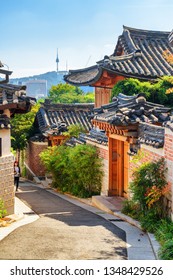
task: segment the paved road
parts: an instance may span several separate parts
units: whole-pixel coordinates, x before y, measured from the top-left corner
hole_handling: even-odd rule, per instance
[[[103,259],[112,259],[122,260],[127,258],[126,245],[126,239],[125,232],[103,218],[80,207],[69,202],[43,189],[38,188],[28,183],[23,183],[17,196],[30,206],[34,212],[38,214],[40,218],[32,223],[18,228],[0,242],[0,259],[43,259],[80,260]]]

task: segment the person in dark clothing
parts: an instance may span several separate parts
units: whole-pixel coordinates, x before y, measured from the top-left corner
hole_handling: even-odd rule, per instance
[[[15,161],[14,166],[14,183],[16,187],[16,192],[18,190],[19,184],[20,173],[20,169],[19,165],[17,161]]]

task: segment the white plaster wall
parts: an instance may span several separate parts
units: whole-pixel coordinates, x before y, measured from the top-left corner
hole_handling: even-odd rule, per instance
[[[11,154],[10,150],[11,146],[10,131],[10,129],[0,129],[0,137],[2,140],[2,156],[6,156]]]

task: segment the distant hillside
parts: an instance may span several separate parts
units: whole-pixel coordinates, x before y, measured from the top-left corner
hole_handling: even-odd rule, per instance
[[[25,84],[27,81],[32,80],[47,80],[47,90],[49,91],[50,88],[54,85],[56,85],[60,83],[64,83],[63,77],[65,73],[66,74],[68,73],[65,71],[59,71],[58,75],[56,71],[50,71],[52,72],[42,73],[44,74],[35,75],[27,77],[17,78],[10,79],[10,81],[9,82],[13,84]],[[89,92],[93,92],[94,90],[94,88],[89,86],[82,86],[80,87],[85,93]]]
[[[52,85],[55,85],[59,83],[59,78],[56,71],[51,71],[53,72],[49,72],[37,75],[27,77],[19,78],[10,79],[10,81],[8,82],[15,84],[24,84],[28,81],[31,80],[47,80],[47,86],[48,90],[50,89]],[[62,83],[63,81],[63,76],[62,78]]]

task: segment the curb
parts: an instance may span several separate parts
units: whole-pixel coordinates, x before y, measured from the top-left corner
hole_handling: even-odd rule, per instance
[[[143,230],[139,222],[128,216],[124,214],[120,211],[115,210],[115,207],[109,202],[104,199],[104,197],[96,196],[94,197],[92,197],[93,206],[97,207],[102,210],[109,213],[114,215],[123,220],[136,227],[143,231]],[[152,248],[155,256],[156,260],[158,260],[158,253],[160,246],[160,245],[156,239],[155,238],[154,234],[152,234],[148,232],[145,233],[147,234]]]

